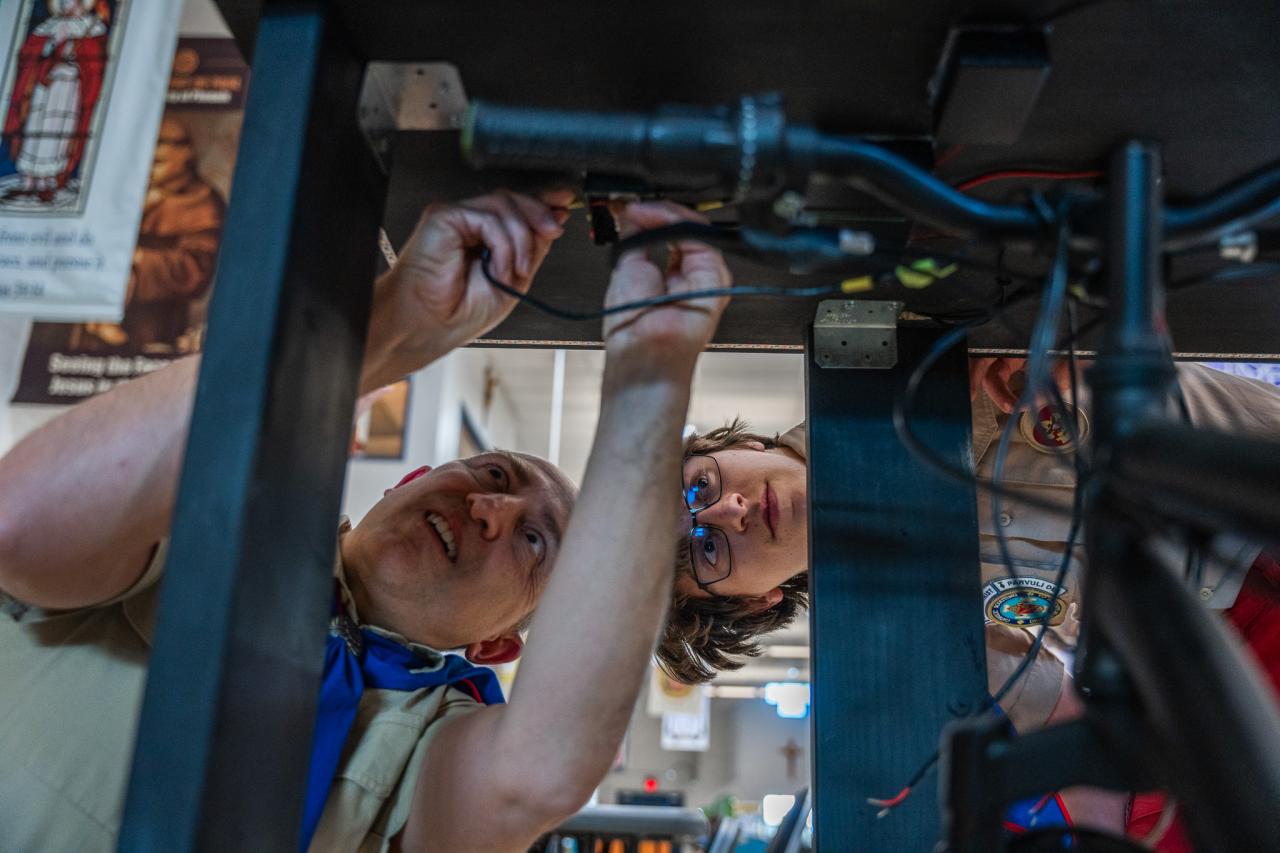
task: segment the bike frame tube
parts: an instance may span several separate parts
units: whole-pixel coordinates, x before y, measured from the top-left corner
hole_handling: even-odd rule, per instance
[[[1077,681],[1089,704],[1106,718],[1106,700],[1136,702],[1156,748],[1147,757],[1183,805],[1197,851],[1265,850],[1274,839],[1273,810],[1280,797],[1280,720],[1269,694],[1226,631],[1172,572],[1146,553],[1144,529],[1133,519],[1134,507],[1146,507],[1145,499],[1171,495],[1193,521],[1199,501],[1221,501],[1225,487],[1209,483],[1220,471],[1197,466],[1217,461],[1231,466],[1224,479],[1250,467],[1245,455],[1258,449],[1253,442],[1215,438],[1168,424],[1164,409],[1174,370],[1162,337],[1160,157],[1156,147],[1130,141],[1112,156],[1107,249],[1110,307],[1103,347],[1089,376],[1095,411],[1094,451],[1095,469],[1085,496],[1088,566],[1084,592],[1085,623],[1078,655]],[[1222,512],[1240,511],[1250,520],[1266,524],[1266,513],[1251,510],[1237,494]],[[1135,502],[1126,475],[1145,477],[1136,488],[1143,500]],[[1266,492],[1250,475],[1242,492]]]
[[[754,121],[749,154],[745,131],[719,110],[641,113],[552,110],[475,102],[468,113],[462,135],[464,154],[474,165],[579,171],[585,168],[700,186],[711,180],[740,181],[742,174],[751,175],[754,187],[773,187],[779,169],[795,180],[816,171],[853,180],[894,208],[930,224],[972,237],[1049,240],[1053,224],[1033,206],[990,203],[970,197],[882,147],[858,139],[824,134],[809,126],[785,124],[779,105],[771,99],[745,98],[758,111],[765,110],[771,118],[764,130]],[[1164,206],[1160,237],[1169,248],[1180,249],[1212,241],[1280,208],[1280,164],[1271,164],[1190,204]]]

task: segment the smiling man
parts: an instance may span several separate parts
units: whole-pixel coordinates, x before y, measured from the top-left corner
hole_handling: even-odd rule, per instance
[[[668,599],[674,542],[670,484],[680,476],[680,439],[696,359],[715,330],[725,299],[702,299],[610,315],[603,328],[607,356],[598,430],[572,520],[573,487],[552,465],[530,456],[495,452],[411,473],[354,526],[339,531],[331,618],[299,846],[317,851],[520,851],[585,803],[612,763],[643,680]],[[119,387],[65,413],[24,440],[0,461],[0,751],[0,850],[114,851],[146,673],[166,542],[199,364],[194,357]],[[494,275],[525,291],[568,215],[531,197],[501,193],[428,209],[393,270],[376,283],[360,390],[370,392],[430,363],[496,325],[514,305],[486,281],[477,258],[487,248]],[[620,257],[605,297],[608,305],[729,285],[729,274],[718,251],[681,241],[661,269],[638,251]],[[626,233],[687,219],[693,214],[666,203],[633,205],[620,214]],[[510,704],[503,704],[492,672],[482,667],[520,656],[526,625],[530,638]]]

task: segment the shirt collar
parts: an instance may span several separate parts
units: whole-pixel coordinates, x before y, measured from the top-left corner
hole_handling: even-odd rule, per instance
[[[973,450],[975,467],[982,460],[999,430],[1000,425],[999,412],[985,392],[980,391],[973,399],[971,405],[972,418]]]

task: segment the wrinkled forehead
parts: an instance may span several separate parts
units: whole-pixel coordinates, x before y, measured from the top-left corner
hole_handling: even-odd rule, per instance
[[[509,458],[527,474],[532,488],[545,494],[550,509],[558,515],[562,520],[566,520],[577,498],[578,488],[559,468],[543,458],[527,453],[507,451],[498,451],[499,454]]]

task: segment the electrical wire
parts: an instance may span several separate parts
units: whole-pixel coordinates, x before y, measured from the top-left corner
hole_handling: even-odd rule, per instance
[[[969,470],[953,464],[921,439],[912,426],[911,418],[923,379],[942,357],[964,339],[972,328],[989,321],[996,314],[988,313],[980,319],[964,322],[936,340],[929,350],[913,370],[895,401],[893,412],[894,426],[900,440],[911,454],[944,478],[966,485],[972,485],[989,490],[999,490],[1007,496],[1013,494],[1010,490],[990,479],[979,477]],[[1063,516],[1068,515],[1060,505],[1025,494],[1018,494],[1023,504]],[[998,310],[1005,311],[1035,295],[1030,292],[1022,292],[1011,298]],[[1087,323],[1077,334],[1082,334],[1089,328]]]
[[[985,699],[975,714],[985,713],[997,706],[1019,682],[1038,657],[1058,605],[1063,584],[1070,565],[1083,516],[1082,507],[1083,488],[1078,475],[1077,486],[1073,492],[1071,519],[1062,559],[1055,575],[1052,593],[1035,638],[1015,669],[995,692]],[[1047,363],[1066,293],[1066,265],[1069,236],[1066,230],[1067,217],[1060,216],[1057,246],[1038,322],[1032,336],[1033,347],[1038,345],[1039,362]],[[999,497],[1009,492],[1000,483],[1005,452],[1020,409],[1028,399],[1034,401],[1048,369],[1038,364],[1028,368],[1028,382],[1022,398],[1005,425],[990,482],[995,527],[1002,560],[1011,577],[1015,574],[1006,536],[999,522]],[[940,758],[940,751],[936,750],[916,770],[897,794],[888,798],[867,798],[868,804],[879,809],[877,816],[884,817],[907,799]],[[1073,400],[1077,399],[1074,347],[1074,313],[1070,313],[1070,351],[1071,379]],[[900,436],[905,432],[914,438],[907,420],[907,411],[895,405],[895,426],[901,425]],[[1064,420],[1072,434],[1073,446],[1080,447],[1073,417],[1066,417],[1064,411]],[[953,338],[957,341],[967,332],[967,327],[960,327],[940,339],[938,344]],[[911,378],[923,375],[925,363],[923,359]],[[954,345],[954,340],[942,348],[935,347],[939,355]],[[967,482],[984,482],[977,478],[965,476]],[[1062,511],[1057,505],[1045,502],[1046,506]],[[1026,503],[1031,503],[1024,494],[1019,496]],[[950,470],[952,466],[944,462],[944,468]]]
[[[992,482],[1001,483],[1013,434],[1023,411],[1031,411],[1049,379],[1049,351],[1053,345],[1066,296],[1069,235],[1066,216],[1058,210],[1058,232],[1053,262],[1041,302],[1037,320],[1032,332],[1026,364],[1026,383],[1022,394],[1006,421],[997,448],[993,469]],[[1002,514],[1002,490],[992,490],[990,494],[992,518],[996,520],[997,541],[1002,561],[1013,575],[1013,564],[1004,530],[998,521]]]
[[[1102,177],[1104,173],[1098,170],[1063,171],[1028,169],[1006,169],[991,172],[966,180],[956,185],[958,191],[965,192],[988,183],[1012,179],[1055,180],[1053,181],[1094,179]]]
[[[521,291],[497,279],[491,272],[489,251],[485,249],[480,254],[481,270],[489,284],[498,290],[551,316],[570,321],[586,321],[599,319],[610,315],[663,305],[705,298],[742,297],[806,298],[824,295],[838,295],[844,292],[839,285],[798,288],[771,286],[734,286],[726,288],[697,290],[671,294],[634,301],[590,311],[577,311],[559,308]]]

